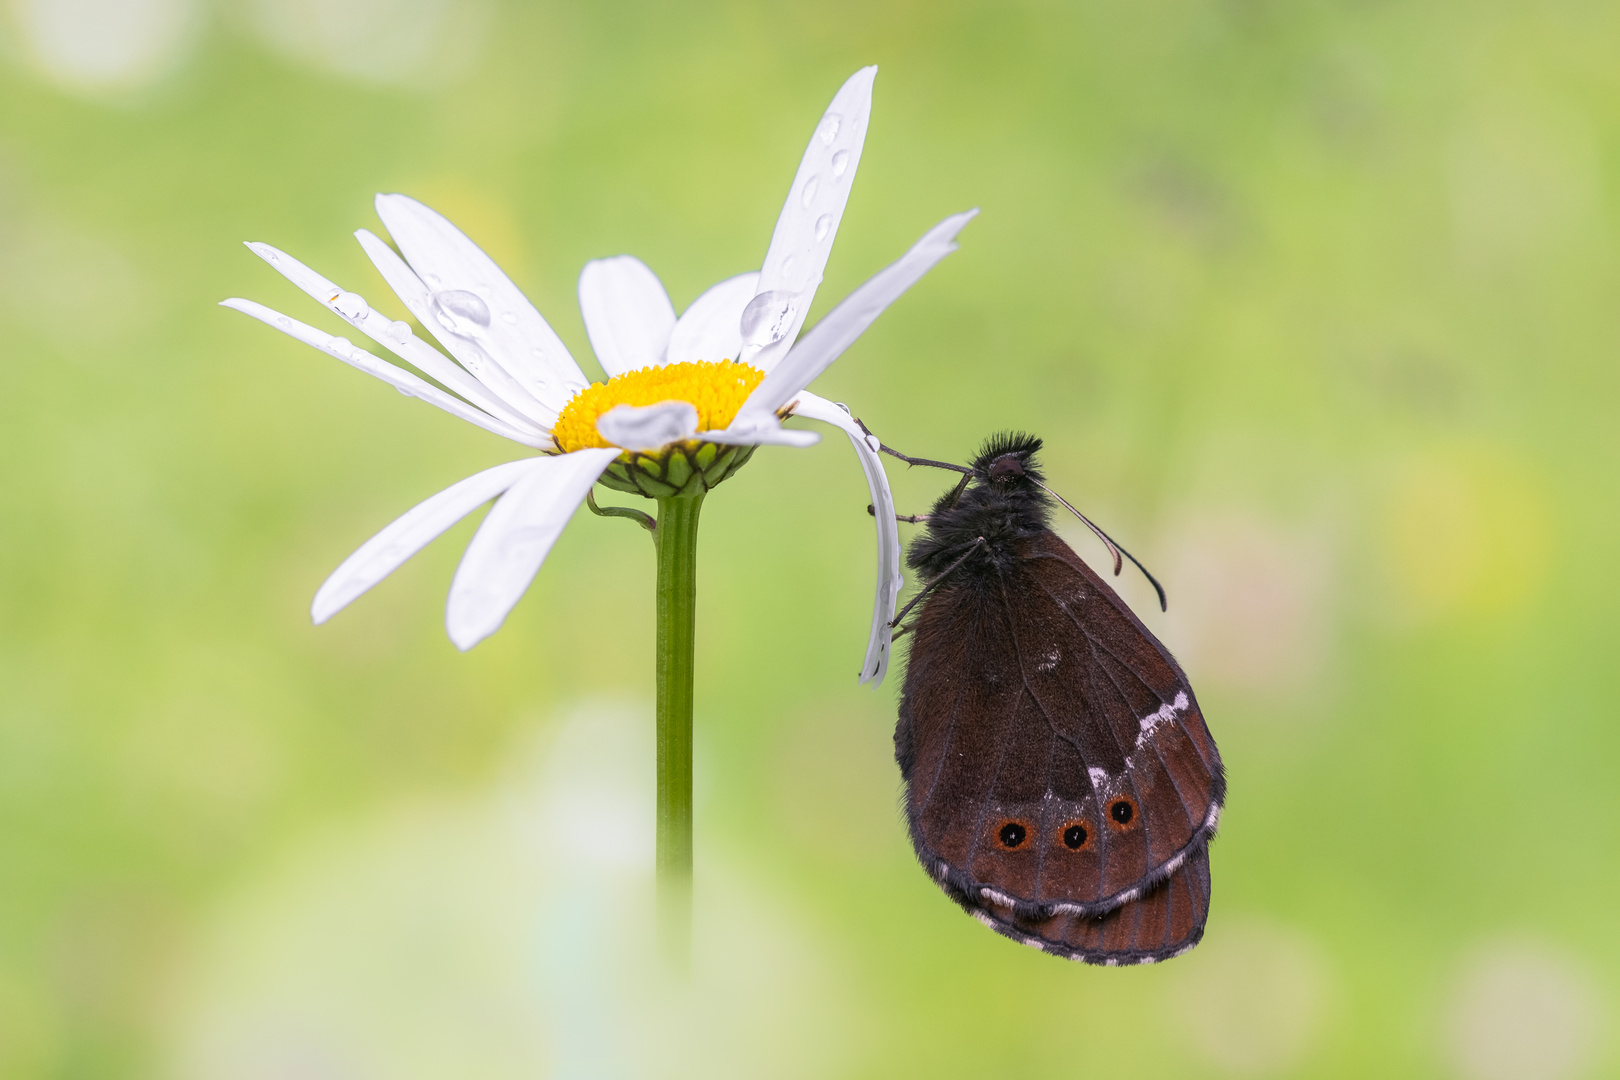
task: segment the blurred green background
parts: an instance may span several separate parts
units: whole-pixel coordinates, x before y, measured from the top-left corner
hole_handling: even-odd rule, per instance
[[[1612,685],[1620,592],[1620,4],[1207,0],[1041,3],[595,4],[457,0],[9,0],[0,41],[0,773],[0,1076],[281,1080],[641,1076],[1431,1076],[1491,1080],[1617,1075],[1620,716]],[[519,451],[214,304],[236,294],[341,329],[238,243],[264,239],[402,316],[349,233],[374,221],[372,193],[402,190],[438,207],[500,260],[595,376],[573,291],[585,259],[633,251],[661,274],[679,308],[716,280],[757,266],[805,140],[840,81],[866,63],[881,65],[867,150],[816,307],[825,309],[951,211],[982,206],[960,246],[815,385],[907,452],[960,460],[1001,426],[1042,433],[1054,485],[1145,559],[1169,587],[1168,617],[1124,591],[1185,661],[1231,772],[1208,936],[1192,955],[1154,969],[1112,971],[1060,963],[988,933],[947,902],[913,862],[900,822],[890,740],[899,673],[876,693],[855,686],[873,579],[867,492],[841,435],[809,451],[767,450],[708,501],[702,527],[698,700],[699,975],[690,996],[667,994],[642,962],[650,795],[651,549],[622,521],[577,518],[502,632],[464,656],[444,638],[441,609],[468,521],[324,628],[308,624],[312,591],[345,555],[412,503]],[[946,481],[920,472],[893,476],[901,511],[923,509]]]

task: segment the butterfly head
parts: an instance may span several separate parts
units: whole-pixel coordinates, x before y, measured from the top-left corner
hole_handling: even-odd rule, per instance
[[[1035,436],[1020,432],[1006,432],[992,436],[971,463],[975,480],[1004,492],[1037,488],[1042,475],[1035,462],[1035,454],[1042,448],[1042,440]]]

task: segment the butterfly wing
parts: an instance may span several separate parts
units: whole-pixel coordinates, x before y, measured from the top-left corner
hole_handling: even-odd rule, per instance
[[[1178,956],[1195,946],[1203,935],[1210,902],[1210,879],[1207,846],[1200,846],[1190,851],[1169,876],[1144,894],[1098,917],[1059,912],[1045,919],[1026,919],[1011,911],[991,905],[973,912],[981,921],[1003,935],[1054,954],[1089,963],[1116,966],[1152,963]]]
[[[1048,530],[1019,544],[997,582],[945,583],[925,600],[913,641],[896,735],[912,841],[923,864],[950,895],[988,917],[1032,929],[1069,919],[1054,946],[1085,952],[1091,944],[1063,945],[1089,922],[1147,895],[1196,856],[1208,873],[1204,847],[1214,830],[1225,791],[1221,764],[1181,669],[1109,587]],[[1188,878],[1169,893],[1190,904]]]

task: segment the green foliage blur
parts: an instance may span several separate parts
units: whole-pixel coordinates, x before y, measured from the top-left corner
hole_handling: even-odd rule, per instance
[[[992,935],[948,903],[914,863],[902,829],[890,739],[900,669],[875,693],[855,685],[872,600],[872,528],[854,455],[835,431],[810,451],[769,448],[707,500],[702,526],[697,697],[699,904],[710,898],[718,1007],[689,1006],[692,1076],[1610,1076],[1620,949],[1620,714],[1610,680],[1620,628],[1620,8],[1612,4],[1228,0],[745,3],[215,0],[16,0],[0,24],[0,668],[0,1077],[338,1077],[651,1076],[616,1063],[615,1046],[659,1006],[625,1004],[588,951],[555,971],[592,912],[559,907],[574,881],[551,845],[488,842],[525,767],[566,744],[611,771],[650,721],[653,559],[644,532],[581,512],[502,631],[464,656],[444,636],[441,605],[475,515],[323,628],[306,615],[315,587],[358,544],[423,497],[521,452],[215,304],[244,295],[338,333],[340,327],[239,244],[267,240],[402,317],[350,233],[375,221],[372,193],[404,191],[442,210],[501,262],[596,378],[574,295],[586,259],[631,251],[660,273],[679,310],[717,279],[757,267],[806,138],[839,83],[862,64],[880,64],[867,149],[816,306],[820,313],[950,212],[981,206],[956,252],[909,293],[816,385],[906,452],[961,461],[998,428],[1041,433],[1052,483],[1157,571],[1171,598],[1163,617],[1136,580],[1121,588],[1185,661],[1231,772],[1207,939],[1190,957],[1129,972],[1065,964]],[[892,475],[901,512],[921,511],[949,479],[903,468]],[[563,734],[582,709],[624,718],[625,745]],[[1063,526],[1094,566],[1101,550]]]

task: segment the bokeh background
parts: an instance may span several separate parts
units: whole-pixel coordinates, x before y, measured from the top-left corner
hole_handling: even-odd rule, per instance
[[[1614,685],[1620,566],[1620,5],[1593,1],[1147,0],[1132,2],[525,3],[490,0],[8,0],[0,45],[0,1072],[8,1077],[335,1080],[540,1077],[1277,1076],[1559,1080],[1618,1072],[1620,728]],[[574,295],[586,259],[630,250],[652,264],[682,307],[714,280],[757,266],[805,140],[840,81],[867,62],[881,65],[867,151],[816,308],[821,311],[951,211],[982,206],[956,253],[906,296],[816,385],[908,452],[961,460],[998,427],[1042,433],[1054,484],[1142,556],[1170,589],[1168,617],[1127,577],[1124,591],[1186,662],[1231,773],[1208,936],[1191,956],[1148,970],[1067,965],[994,937],[946,902],[913,862],[900,822],[890,743],[898,677],[874,693],[855,685],[874,575],[866,493],[841,435],[809,451],[768,450],[709,500],[702,525],[698,696],[699,971],[691,994],[673,994],[645,962],[651,783],[651,549],[638,528],[581,515],[501,633],[463,656],[443,636],[441,608],[469,521],[322,629],[307,620],[312,591],[343,556],[409,505],[516,450],[214,304],[235,294],[341,329],[238,243],[265,239],[402,316],[353,239],[378,191],[407,191],[446,212],[505,265],[594,375]],[[947,478],[896,473],[901,509],[922,510]]]

